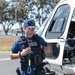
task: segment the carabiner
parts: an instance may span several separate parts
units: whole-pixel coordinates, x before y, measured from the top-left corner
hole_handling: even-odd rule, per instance
[[[31,72],[31,67],[29,66],[27,70],[27,73],[30,74]]]

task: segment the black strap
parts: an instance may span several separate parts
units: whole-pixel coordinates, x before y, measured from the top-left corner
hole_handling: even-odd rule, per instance
[[[28,42],[25,36],[22,36],[20,37],[23,44],[25,48],[28,47]]]
[[[34,34],[34,36],[33,34],[34,38],[36,41],[39,47],[40,47],[40,44],[38,38],[38,34]]]
[[[24,45],[24,47],[28,47],[28,41],[25,36],[22,36],[20,37],[22,42]],[[39,39],[38,41],[38,36],[39,35],[35,34],[33,36],[39,46],[40,46]]]

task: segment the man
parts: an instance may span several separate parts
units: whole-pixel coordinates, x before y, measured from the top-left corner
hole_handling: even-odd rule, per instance
[[[41,74],[36,73],[38,74],[34,74],[37,72],[33,72],[36,71],[36,67],[34,67],[38,64],[38,65],[43,62],[41,61],[44,59],[43,55],[44,55],[43,51],[47,53],[50,52],[50,46],[45,42],[43,38],[37,35],[35,35],[35,27],[36,29],[35,21],[31,19],[26,19],[24,22],[23,27],[23,31],[24,29],[25,34],[23,38],[22,37],[17,39],[17,41],[16,39],[11,49],[10,56],[11,59],[15,59],[20,58],[21,60],[21,68],[22,72],[21,70],[21,75],[39,75]],[[41,75],[45,75],[44,69],[42,72],[43,72]],[[34,64],[35,66],[33,66]]]

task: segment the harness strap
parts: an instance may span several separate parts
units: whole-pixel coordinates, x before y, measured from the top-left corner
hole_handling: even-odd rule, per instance
[[[25,47],[26,47],[26,45],[27,45],[28,48],[28,41],[25,36],[21,36],[20,38],[21,38],[21,40]],[[39,44],[38,35],[36,34],[33,35],[34,38],[39,46],[40,46],[40,43]],[[25,45],[25,44],[27,44]]]
[[[20,37],[23,44],[25,48],[28,47],[28,42],[25,36],[22,36]]]

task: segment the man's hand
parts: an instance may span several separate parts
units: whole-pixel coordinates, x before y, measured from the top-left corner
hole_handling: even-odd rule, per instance
[[[51,49],[49,45],[45,46],[42,46],[41,44],[41,49],[43,49],[45,53],[49,53]]]
[[[30,53],[31,47],[26,47],[28,48],[23,49],[21,53],[21,56],[25,56]]]

